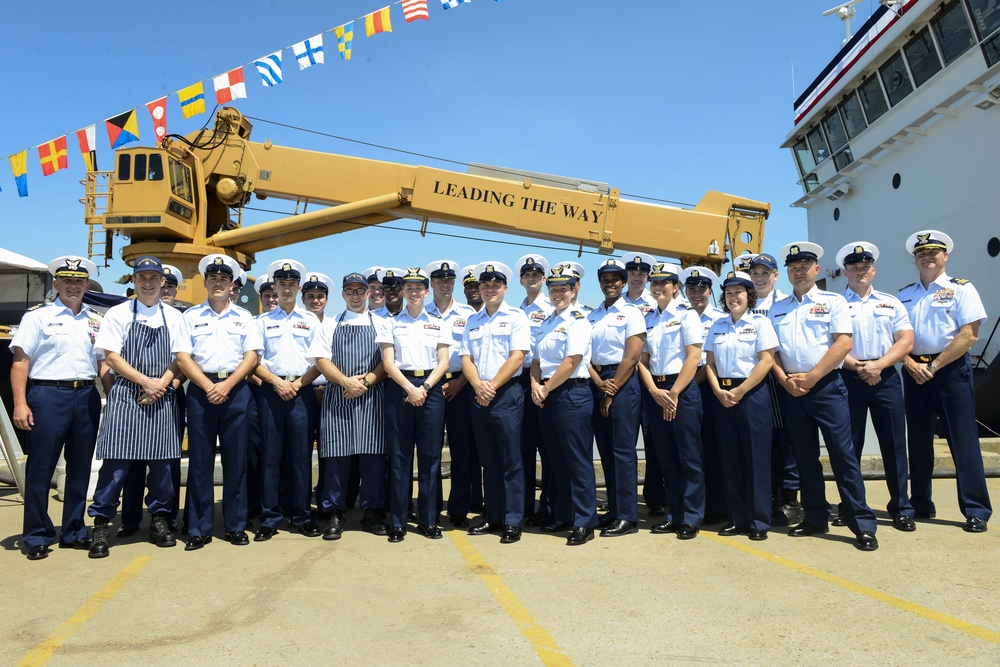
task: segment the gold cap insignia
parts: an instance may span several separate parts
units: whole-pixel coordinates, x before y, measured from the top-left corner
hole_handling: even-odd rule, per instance
[[[164,270],[164,275],[172,275],[172,272],[170,268],[169,267],[165,267]]]
[[[665,264],[661,263],[662,264],[658,264],[654,265],[654,272],[660,273],[664,271]]]
[[[494,272],[494,266],[491,264],[489,264],[485,266],[486,272]]]
[[[924,244],[928,242],[931,233],[927,233],[923,234],[917,234],[917,244]]]
[[[565,269],[566,268],[562,266],[558,266],[551,269],[551,274],[554,276],[558,277],[562,276],[563,273]]]
[[[794,255],[799,254],[800,250],[798,245],[794,245],[790,247],[789,252],[790,255]]]
[[[289,263],[285,262],[287,263],[283,263],[281,269],[284,271],[288,271],[292,270],[292,266]]]
[[[691,277],[696,277],[694,278],[700,277],[700,271],[696,269],[691,271],[690,276]]]
[[[81,260],[77,259],[66,259],[66,266],[71,270],[78,270]]]
[[[310,282],[320,282],[318,276],[314,275],[311,275],[309,279]]]
[[[450,270],[450,267],[448,262],[443,262],[441,265],[441,270],[445,271]]]
[[[854,249],[854,253],[859,254],[863,253],[865,252],[865,248],[861,245],[857,245]]]
[[[394,277],[394,272],[390,270],[387,270],[384,275],[386,276],[384,277]]]
[[[632,261],[637,264],[642,263],[642,258],[639,256],[635,256],[634,260]]]
[[[224,261],[222,257],[218,256],[214,258],[213,263],[213,264],[218,265],[223,265]]]
[[[734,278],[736,277],[735,272],[736,271],[729,271],[727,274],[727,279]]]

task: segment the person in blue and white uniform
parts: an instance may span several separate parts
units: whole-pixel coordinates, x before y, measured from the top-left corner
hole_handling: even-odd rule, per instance
[[[596,506],[596,482],[592,452],[593,434],[592,425],[593,399],[589,386],[589,360],[592,356],[592,331],[584,312],[573,304],[580,285],[574,275],[566,267],[554,267],[546,280],[553,311],[539,328],[534,342],[531,375],[532,400],[539,409],[540,423],[552,465],[553,520],[541,528],[547,533],[571,529],[566,545],[577,546],[592,540],[598,522]]]
[[[289,511],[289,529],[310,537],[318,537],[322,532],[311,515],[310,498],[312,487],[312,427],[317,411],[315,395],[310,386],[318,372],[308,360],[307,352],[321,325],[318,317],[296,304],[303,276],[308,276],[305,267],[295,260],[283,259],[271,263],[266,270],[274,282],[278,297],[278,307],[256,319],[264,347],[261,362],[254,372],[262,382],[258,397],[258,409],[262,433],[261,459],[262,475],[262,503],[261,524],[254,536],[254,541],[267,541],[275,535],[284,517],[282,509]],[[286,450],[288,461],[288,507],[283,507],[279,497],[283,454]]]
[[[745,534],[755,541],[765,540],[771,524],[771,503],[770,468],[772,419],[770,392],[764,382],[773,365],[773,353],[778,343],[772,325],[766,316],[752,314],[758,296],[749,275],[744,272],[729,272],[722,284],[722,304],[726,315],[717,319],[710,328],[705,343],[707,384],[714,394],[709,400],[715,422],[730,522],[718,532],[723,536]]]
[[[368,294],[368,310],[375,312],[384,306],[385,299],[381,281],[381,274],[385,269],[380,266],[373,266],[364,270],[362,274],[366,279],[369,291]]]
[[[601,459],[607,487],[609,510],[599,522],[602,538],[628,535],[638,531],[638,501],[637,444],[640,422],[641,402],[640,381],[636,372],[646,337],[645,319],[641,311],[623,298],[623,291],[629,275],[624,263],[616,259],[607,259],[596,271],[605,300],[588,314],[587,319],[592,328],[592,355],[587,359],[593,397],[592,427]]]
[[[381,347],[382,361],[389,380],[386,390],[385,411],[386,446],[388,459],[391,524],[388,530],[388,542],[398,543],[404,539],[411,496],[414,446],[416,450],[418,475],[417,532],[430,539],[440,539],[443,535],[438,525],[441,459],[445,416],[445,398],[440,384],[448,368],[450,347],[454,341],[451,329],[440,316],[428,313],[424,307],[430,279],[422,269],[410,267],[402,277],[405,306],[397,315],[384,320],[375,340]]]
[[[687,540],[696,537],[704,518],[705,504],[705,487],[700,440],[702,409],[701,395],[694,380],[700,362],[703,340],[700,321],[696,313],[676,298],[679,268],[674,265],[657,263],[650,273],[650,291],[658,305],[646,315],[646,340],[638,372],[648,393],[644,408],[648,413],[651,436],[663,474],[667,508],[664,521],[651,527],[651,532],[658,534],[676,534],[678,539]]]
[[[402,269],[391,267],[382,269],[377,273],[375,282],[379,284],[381,290],[383,305],[372,309],[374,314],[387,319],[401,312],[405,304],[403,297],[403,277],[405,273]],[[373,289],[374,283],[370,282],[369,291]]]
[[[61,453],[66,460],[66,478],[59,543],[60,548],[89,550],[91,544],[84,518],[90,472],[101,409],[101,398],[94,380],[99,377],[107,391],[111,382],[107,364],[98,357],[93,345],[101,329],[103,316],[82,303],[92,275],[97,273],[97,266],[88,259],[71,255],[53,259],[48,266],[57,296],[54,302],[33,307],[24,314],[10,346],[13,357],[10,379],[13,395],[13,424],[28,433],[21,549],[30,561],[47,558],[50,545],[56,541],[56,531],[48,513],[49,489]]]
[[[869,412],[878,440],[890,498],[887,508],[895,528],[907,532],[915,531],[914,510],[908,496],[908,471],[906,451],[905,411],[901,379],[895,367],[912,350],[913,330],[906,310],[896,297],[873,288],[872,280],[876,273],[875,263],[879,256],[879,249],[873,244],[861,241],[844,245],[837,254],[837,265],[843,267],[849,286],[843,293],[850,310],[853,331],[851,352],[846,356],[841,374],[848,393],[855,456],[861,461]],[[843,525],[838,515],[832,524]]]
[[[191,351],[181,312],[160,302],[161,289],[164,283],[162,263],[155,256],[141,256],[132,264],[135,298],[108,310],[95,344],[117,376],[108,394],[97,442],[97,458],[102,461],[93,500],[87,512],[95,521],[89,555],[92,559],[109,556],[111,522],[116,514],[125,477],[135,461],[145,461],[149,470],[146,481],[148,510],[152,516],[149,541],[160,547],[173,547],[176,541],[169,528],[168,516],[177,492],[172,483],[172,467],[180,456],[180,440],[177,433],[173,381],[178,372],[176,354]]]
[[[967,279],[949,277],[945,266],[955,245],[949,235],[937,230],[921,230],[911,235],[904,246],[914,256],[919,280],[901,289],[897,295],[909,314],[914,331],[914,344],[910,355],[904,359],[904,391],[906,410],[912,503],[918,519],[933,518],[937,510],[932,500],[933,442],[936,419],[941,418],[956,470],[959,508],[966,520],[964,531],[974,533],[986,532],[992,512],[976,422],[972,369],[968,351],[977,342],[981,324],[988,318],[976,288]]]
[[[816,285],[823,249],[816,244],[802,241],[786,245],[781,251],[793,291],[792,295],[772,305],[768,314],[778,338],[779,348],[772,371],[783,391],[780,395],[783,415],[799,469],[804,520],[789,530],[790,537],[806,537],[828,532],[830,507],[826,499],[823,469],[820,460],[819,431],[822,431],[842,502],[844,522],[856,536],[855,547],[864,552],[878,549],[875,516],[867,504],[865,487],[851,438],[850,414],[846,390],[839,370],[852,346],[852,326],[848,305],[843,296],[818,289]]]
[[[483,521],[469,528],[469,535],[501,534],[501,542],[507,544],[519,541],[524,517],[525,495],[521,440],[524,393],[516,377],[522,373],[523,359],[531,344],[530,324],[523,312],[504,303],[508,282],[514,274],[509,267],[499,262],[489,261],[478,264],[474,272],[478,275],[484,308],[468,318],[462,340],[463,373],[474,391],[471,400],[475,441],[483,468],[485,507],[486,514]]]

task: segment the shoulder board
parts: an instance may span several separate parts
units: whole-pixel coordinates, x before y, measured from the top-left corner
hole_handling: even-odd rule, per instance
[[[574,310],[572,314],[575,319],[584,319],[586,316],[583,312],[576,310]]]
[[[917,282],[913,282],[899,289],[898,292],[900,292],[915,285],[916,283]]]
[[[428,312],[428,316],[439,319],[443,319],[439,312]]]
[[[971,282],[967,279],[957,278],[952,278],[950,282],[961,285],[969,284]]]
[[[89,306],[85,305],[84,307],[88,313],[103,318],[104,316],[101,312]]]
[[[389,317],[394,318],[398,315],[403,312],[403,309],[402,309],[396,313],[391,313],[391,311],[388,315]]]
[[[27,311],[24,312],[30,312],[51,304],[47,303],[43,303],[31,307],[25,310]]]

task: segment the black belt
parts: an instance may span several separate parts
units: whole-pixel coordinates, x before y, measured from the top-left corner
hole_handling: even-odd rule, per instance
[[[561,386],[583,386],[589,384],[589,379],[585,378],[570,378],[564,382]],[[544,378],[541,382],[542,385],[544,385],[552,378]]]
[[[271,374],[290,383],[300,379],[303,376],[299,375],[292,375],[278,376],[275,374]]]
[[[918,355],[910,354],[909,357],[915,361],[922,363],[929,363],[936,359],[941,353],[937,353],[935,354],[930,354]]]
[[[719,384],[722,388],[738,387],[744,383],[748,378],[718,378]]]
[[[449,380],[457,378],[462,377],[463,373],[462,371],[457,371],[455,372],[447,372],[443,375],[445,380]]]
[[[42,387],[51,387],[73,389],[83,389],[94,385],[94,379],[62,380],[40,380],[32,380],[32,385]]]
[[[675,382],[679,374],[672,374],[670,375],[654,375],[652,376],[655,382],[663,383],[666,382]]]
[[[222,371],[215,373],[203,373],[207,378],[217,382],[228,379],[235,371]]]
[[[421,378],[429,376],[432,372],[432,370],[401,370],[402,374],[406,377],[411,378]]]
[[[607,365],[592,364],[593,368],[598,372],[605,371],[616,371],[619,367],[620,364],[605,364]]]

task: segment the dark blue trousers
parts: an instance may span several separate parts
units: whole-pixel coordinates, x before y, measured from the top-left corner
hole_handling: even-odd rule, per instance
[[[252,397],[247,382],[240,382],[230,393],[227,401],[218,405],[211,404],[202,389],[192,383],[189,389],[188,406],[189,428],[189,459],[185,521],[190,536],[212,536],[214,519],[214,477],[216,445],[218,441],[223,473],[223,496],[222,503],[224,531],[229,532],[245,530],[247,521],[247,447],[249,431],[249,407]]]
[[[525,496],[523,461],[521,446],[523,407],[525,395],[518,380],[514,378],[499,388],[495,397],[487,407],[476,404],[474,392],[470,392],[474,436],[483,470],[485,517],[491,524],[521,526],[524,518]]]
[[[666,499],[663,484],[663,472],[659,463],[649,426],[649,416],[645,406],[648,399],[648,393],[644,386],[640,386],[641,399],[640,420],[640,427],[644,443],[645,471],[643,486],[643,501],[648,506],[666,506]]]
[[[83,517],[85,508],[101,407],[100,395],[94,386],[79,389],[32,386],[27,396],[27,404],[33,415],[35,424],[27,436],[28,454],[25,469],[25,479],[22,545],[26,548],[52,544],[56,538],[55,528],[48,514],[48,502],[53,475],[57,465],[60,453],[64,452],[66,475],[60,541],[67,543],[74,542],[89,535]]]
[[[666,521],[699,527],[704,519],[705,505],[705,487],[700,436],[703,410],[700,391],[693,380],[678,397],[678,404],[675,418],[671,421],[664,420],[662,407],[657,404],[650,394],[645,394],[646,408],[651,435],[662,471],[667,509]],[[669,379],[665,382],[656,382],[657,388],[669,390],[673,385],[675,379]]]
[[[263,384],[259,390],[258,409],[261,427],[262,503],[261,525],[276,529],[283,519],[280,491],[283,453],[287,453],[289,470],[288,489],[288,507],[291,525],[299,526],[311,519],[310,500],[312,485],[312,455],[311,428],[314,413],[318,410],[312,387],[304,387],[293,399],[286,401],[279,397],[271,384]]]
[[[87,510],[89,516],[106,518],[110,523],[116,515],[125,478],[132,466],[145,464],[148,468],[145,485],[148,491],[145,501],[150,514],[154,516],[161,515],[166,516],[175,502],[175,490],[172,484],[172,469],[175,464],[176,459],[150,460],[144,462],[122,459],[104,459],[101,466],[94,495],[94,501]]]
[[[260,386],[248,381],[251,397],[248,407],[247,419],[249,427],[248,432],[247,465],[247,495],[248,517],[253,518],[260,515],[262,511],[261,492],[263,477],[261,462],[261,448],[262,434],[258,407]]]
[[[474,497],[481,503],[481,481],[480,468],[472,430],[472,416],[469,395],[473,393],[470,385],[466,383],[462,390],[450,400],[445,401],[445,425],[448,436],[448,443],[451,460],[451,488],[448,499],[448,514],[454,516],[463,516],[469,514]],[[478,487],[479,493],[474,492],[474,487]]]
[[[347,509],[350,492],[350,480],[354,461],[356,461],[360,475],[359,500],[361,509],[381,511],[385,504],[386,491],[385,486],[386,454],[361,454],[352,456],[328,457],[320,459],[320,468],[323,472],[319,487],[318,511],[321,515],[328,516],[335,511],[343,512]]]
[[[769,530],[771,522],[771,456],[773,419],[771,414],[772,402],[770,392],[765,383],[760,383],[744,396],[738,404],[730,408],[724,407],[713,394],[711,404],[717,430],[719,457],[724,472],[726,501],[731,521],[736,527],[746,529]]]
[[[771,397],[773,425],[772,431],[771,468],[772,486],[776,489],[781,489],[791,491],[798,491],[800,487],[798,469],[792,448],[781,412],[780,394],[785,393],[771,374],[764,380]]]
[[[569,380],[550,393],[546,399],[544,407],[539,409],[539,417],[546,443],[550,446],[550,459],[552,466],[552,485],[555,520],[569,522],[576,527],[592,528],[597,525],[596,494],[596,480],[593,462],[593,433],[592,429],[593,395],[587,384],[574,384],[574,380]]]
[[[706,512],[717,514],[728,515],[725,489],[727,482],[725,478],[725,470],[720,459],[716,428],[713,419],[713,411],[710,406],[717,401],[707,379],[698,386],[702,399],[703,412],[701,430],[702,454],[702,466],[705,477],[706,495]]]
[[[968,355],[936,371],[934,377],[924,385],[918,385],[908,374],[904,372],[906,414],[910,466],[911,498],[915,512],[932,513],[936,511],[932,499],[933,443],[936,418],[941,418],[956,471],[959,509],[966,518],[978,518],[988,521],[992,513],[975,416],[975,405],[971,364]]]
[[[417,511],[418,523],[430,526],[438,524],[441,460],[445,411],[445,399],[439,384],[431,389],[423,406],[417,407],[405,402],[407,396],[402,387],[389,379],[385,393],[385,434],[390,483],[388,493],[393,527],[405,528],[412,491],[412,479],[414,446],[416,450],[418,474],[418,494]],[[415,387],[425,383],[425,378],[407,378]]]
[[[536,451],[541,464],[541,487],[539,497],[538,513],[553,516],[553,507],[551,481],[551,456],[546,440],[542,435],[539,410],[531,399],[530,376],[528,369],[522,369],[522,374],[516,378],[524,392],[521,438],[522,466],[524,477],[524,497],[525,503],[524,516],[532,516],[535,512],[536,464]]]
[[[820,457],[819,430],[823,435],[843,506],[843,519],[855,534],[876,531],[876,517],[866,503],[864,483],[851,439],[850,414],[846,389],[838,371],[832,371],[823,378],[804,396],[794,397],[782,390],[781,397],[783,418],[791,440],[799,470],[802,501],[805,522],[819,528],[827,527],[829,519],[830,508],[825,495],[825,484]]]
[[[890,500],[886,508],[891,516],[914,517],[914,510],[908,495],[908,475],[905,427],[905,411],[901,380],[895,367],[883,369],[880,382],[873,386],[860,379],[854,371],[841,370],[842,378],[847,389],[851,419],[851,429],[855,455],[860,463],[864,445],[867,420],[869,411],[879,444]]]
[[[139,525],[142,517],[143,495],[145,488],[145,479],[148,466],[143,462],[138,461],[130,469],[126,477],[122,492],[121,516],[123,525]],[[182,384],[175,392],[176,423],[179,441],[183,442],[186,416],[186,394]],[[180,477],[181,464],[180,459],[176,459],[172,468],[172,480],[175,491],[174,505],[167,514],[168,519],[172,521],[178,517],[181,484]]]
[[[613,398],[608,417],[602,417],[599,408],[601,393],[595,385],[591,385],[593,407],[591,424],[601,460],[606,482],[610,516],[632,522],[638,521],[638,492],[637,453],[636,448],[640,423],[641,403],[640,381],[637,372],[633,374]],[[600,379],[607,379],[616,375],[614,370],[601,370]]]

